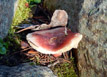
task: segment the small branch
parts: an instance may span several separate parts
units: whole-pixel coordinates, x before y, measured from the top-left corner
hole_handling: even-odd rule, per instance
[[[32,47],[28,47],[30,48],[26,48],[20,51],[22,51],[22,52],[26,51],[30,49],[32,49]]]
[[[52,64],[49,64],[48,67],[51,67],[56,65],[61,62],[58,60]]]
[[[31,29],[36,29],[34,28],[40,26],[38,25],[33,25],[35,26],[31,26],[20,30],[15,33],[18,33],[23,32],[23,31]]]
[[[68,55],[66,51],[64,54],[63,52],[64,59],[68,60]]]

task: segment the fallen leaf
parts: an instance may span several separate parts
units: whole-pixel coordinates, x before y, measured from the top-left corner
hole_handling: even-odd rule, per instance
[[[28,43],[27,43],[23,41],[21,41],[21,48],[24,49],[28,47],[29,47]]]

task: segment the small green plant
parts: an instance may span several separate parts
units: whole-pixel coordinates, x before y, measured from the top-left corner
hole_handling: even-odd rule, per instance
[[[27,1],[25,0],[19,0],[18,3],[18,8],[17,6],[16,10],[13,20],[11,28],[13,29],[15,25],[16,26],[19,25],[21,23],[27,19],[27,17],[28,19],[31,11],[31,9],[30,8],[26,8],[25,3],[27,3]],[[14,32],[13,31],[13,33],[14,33]]]
[[[51,69],[53,70],[55,74],[57,74],[58,77],[78,77],[76,73],[75,72],[73,64],[75,64],[73,62],[73,58],[71,57],[70,59],[71,63],[64,63],[56,65],[54,68]]]
[[[30,65],[36,65],[36,63],[35,62],[31,62],[31,63],[28,64]]]
[[[30,4],[41,3],[41,0],[28,0],[26,1]]]
[[[3,41],[0,37],[0,54],[3,54],[1,55],[6,54],[8,46],[8,44],[4,42]]]
[[[57,67],[57,69],[58,75],[57,73],[58,77],[77,77],[77,76],[72,65],[73,64],[68,63],[64,63],[59,66],[61,67]]]
[[[25,3],[26,7],[30,7],[31,8],[35,6],[37,5],[35,4],[40,4],[41,2],[41,0],[27,0],[27,1],[26,5]]]

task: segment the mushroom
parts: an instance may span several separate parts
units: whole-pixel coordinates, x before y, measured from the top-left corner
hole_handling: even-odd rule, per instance
[[[51,27],[62,26],[66,26],[68,21],[68,15],[66,11],[64,10],[55,10],[55,12],[54,12],[52,17],[51,20],[50,24],[49,25],[53,26]]]
[[[42,24],[36,28],[32,30],[41,30],[50,28],[55,27],[61,26],[65,26],[65,29],[68,21],[68,15],[66,11],[62,10],[55,10],[55,12],[54,12],[52,17],[51,20],[50,24]],[[66,28],[65,30],[65,34],[68,34],[66,32]]]
[[[28,42],[31,46],[32,47],[36,50],[44,54],[52,54],[56,57],[60,56],[62,53],[70,50],[73,48],[77,48],[78,46],[78,44],[82,38],[82,35],[79,33],[74,33],[70,31],[72,30],[68,29],[67,30],[68,35],[65,35],[65,27],[58,27],[60,28],[56,28],[47,30],[38,31],[31,33],[29,33],[26,37]]]
[[[48,24],[52,27],[61,26],[65,26],[65,33],[67,36],[67,30],[66,26],[68,21],[68,15],[66,11],[64,10],[55,10],[55,12],[54,12],[52,17],[51,20],[50,24]]]

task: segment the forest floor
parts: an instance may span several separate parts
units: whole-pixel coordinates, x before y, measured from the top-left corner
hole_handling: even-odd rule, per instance
[[[20,31],[18,30],[22,29],[27,26],[30,26],[30,24],[35,25],[39,25],[44,23],[48,24],[50,21],[52,14],[53,13],[47,10],[47,9],[42,7],[42,4],[38,5],[34,8],[33,9],[33,10],[29,8],[24,5],[26,2],[26,0],[19,0],[20,5],[17,11],[16,12],[15,16],[13,20],[13,23],[10,30],[9,29],[9,33],[8,35],[4,40],[7,44],[8,45],[7,52],[5,55],[1,55],[0,60],[0,64],[10,66],[15,66],[21,63],[32,62],[31,64],[41,65],[42,66],[46,66],[50,67],[55,74],[59,76],[57,77],[78,77],[77,74],[78,73],[76,67],[75,62],[74,64],[74,60],[72,56],[72,52],[70,51],[65,53],[60,57],[57,58],[52,55],[43,54],[39,52],[38,52],[32,48],[31,48],[27,42],[26,37],[27,34],[33,32],[32,30],[29,30],[18,33],[15,32]],[[29,25],[26,25],[27,24]]]

